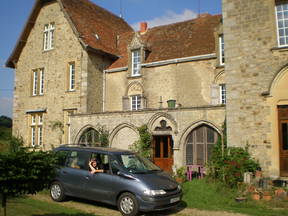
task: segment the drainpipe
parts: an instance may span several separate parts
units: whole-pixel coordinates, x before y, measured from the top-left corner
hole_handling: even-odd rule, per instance
[[[102,102],[102,112],[105,112],[105,108],[106,96],[106,70],[102,69],[103,73],[103,88],[102,93],[103,91],[102,99],[103,97]]]

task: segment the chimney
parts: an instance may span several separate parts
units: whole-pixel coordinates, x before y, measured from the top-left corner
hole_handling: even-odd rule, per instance
[[[148,27],[148,26],[147,22],[140,22],[140,33],[145,33],[147,31]]]

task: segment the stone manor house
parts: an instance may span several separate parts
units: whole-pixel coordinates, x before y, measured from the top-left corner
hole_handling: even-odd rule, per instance
[[[288,1],[280,0],[223,0],[223,15],[202,14],[192,20],[151,28],[144,22],[140,24],[140,31],[135,31],[121,18],[87,0],[36,0],[34,6],[17,43],[6,65],[15,69],[15,89],[14,94],[13,133],[23,137],[27,145],[47,150],[64,143],[80,144],[85,143],[95,144],[99,135],[99,127],[105,127],[109,132],[109,146],[127,149],[139,138],[137,128],[146,123],[153,136],[153,161],[167,171],[189,164],[204,165],[210,157],[213,146],[222,135],[222,126],[226,118],[228,142],[228,146],[242,146],[249,145],[251,153],[260,163],[266,174],[274,178],[288,176],[288,32]],[[52,125],[60,126],[53,130]]]

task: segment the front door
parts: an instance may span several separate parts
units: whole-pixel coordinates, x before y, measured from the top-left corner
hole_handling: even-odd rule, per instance
[[[158,166],[165,171],[170,172],[172,172],[173,158],[173,143],[172,136],[154,136],[153,139],[153,147],[154,151],[153,156],[153,162]]]
[[[288,175],[288,106],[278,106],[279,127],[279,141],[280,147],[279,145],[280,155],[280,176],[287,177]]]

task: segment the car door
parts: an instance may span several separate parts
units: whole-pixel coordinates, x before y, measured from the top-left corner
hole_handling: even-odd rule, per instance
[[[108,203],[113,203],[115,199],[115,183],[113,180],[113,176],[111,172],[109,163],[108,156],[107,154],[98,154],[97,157],[102,158],[101,164],[104,169],[104,173],[97,173],[93,174],[89,173],[89,177],[86,185],[86,191],[88,191],[88,197],[89,199]]]
[[[66,165],[65,167],[60,170],[60,180],[64,187],[66,194],[72,196],[85,198],[87,197],[87,193],[85,185],[86,185],[89,179],[88,165],[89,153],[84,151],[71,151],[67,158]]]

